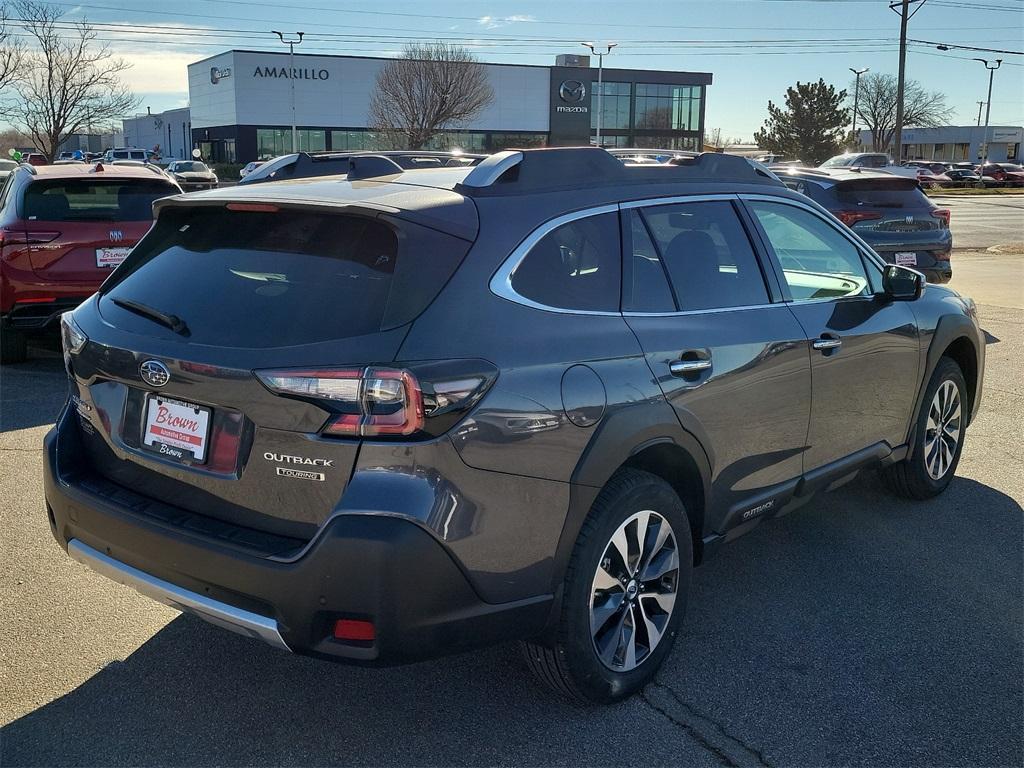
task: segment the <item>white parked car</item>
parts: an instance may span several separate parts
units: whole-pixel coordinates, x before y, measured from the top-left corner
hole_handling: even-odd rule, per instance
[[[918,178],[917,169],[905,167],[894,163],[886,153],[864,152],[858,153],[846,153],[832,157],[822,163],[818,167],[822,168],[843,169],[866,168],[909,178]]]

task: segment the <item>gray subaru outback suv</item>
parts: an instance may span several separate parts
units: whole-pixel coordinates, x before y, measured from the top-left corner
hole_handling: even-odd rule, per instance
[[[63,320],[64,353],[72,391],[55,428],[44,438],[47,512],[54,536],[71,557],[156,599],[288,651],[358,663],[396,664],[518,638],[539,678],[577,699],[607,702],[625,697],[649,680],[670,651],[684,615],[692,569],[725,542],[870,468],[880,468],[896,493],[921,500],[939,493],[951,482],[980,393],[985,349],[972,302],[904,267],[886,263],[828,212],[744,159],[708,153],[658,166],[627,166],[599,148],[502,152],[471,168],[403,171],[385,157],[353,158],[348,175],[213,191],[159,200],[155,226],[95,295]]]

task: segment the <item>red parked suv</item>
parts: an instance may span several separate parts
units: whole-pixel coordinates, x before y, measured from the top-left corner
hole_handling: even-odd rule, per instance
[[[182,192],[178,185],[156,168],[122,166],[82,165],[31,166],[24,163],[9,174],[0,191],[0,359],[4,363],[20,362],[26,357],[26,334],[55,325],[62,312],[72,309],[94,292],[152,225],[152,201]]]

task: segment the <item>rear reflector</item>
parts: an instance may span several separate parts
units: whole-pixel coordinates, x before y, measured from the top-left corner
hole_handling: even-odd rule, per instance
[[[369,642],[375,640],[375,628],[373,622],[362,620],[344,619],[340,619],[335,622],[333,633],[334,638],[340,640]]]
[[[943,252],[938,252],[934,253],[934,258],[938,261],[950,261],[951,257],[951,251],[945,251]]]
[[[278,206],[271,204],[249,203],[229,203],[226,207],[228,210],[242,212],[255,212],[274,213],[280,210]]]
[[[56,297],[35,297],[16,300],[15,304],[31,304],[52,303],[56,301]]]

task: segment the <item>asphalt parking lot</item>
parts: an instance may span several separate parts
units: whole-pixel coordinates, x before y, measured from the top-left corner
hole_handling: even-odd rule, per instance
[[[958,196],[937,194],[930,198],[934,204],[951,209],[950,227],[953,234],[955,248],[983,249],[1009,242],[1024,242],[1024,195]]]
[[[762,526],[696,571],[685,630],[657,681],[640,696],[612,708],[579,708],[562,703],[534,685],[513,646],[385,671],[344,667],[283,654],[164,608],[71,562],[52,540],[42,508],[40,441],[64,398],[61,363],[56,347],[36,349],[30,362],[2,372],[0,444],[0,765],[656,765],[1021,765],[1024,662],[1024,462],[1024,255],[956,254],[954,284],[977,299],[989,343],[983,407],[969,433],[958,476],[943,497],[925,504],[895,500],[870,474],[780,520]]]

